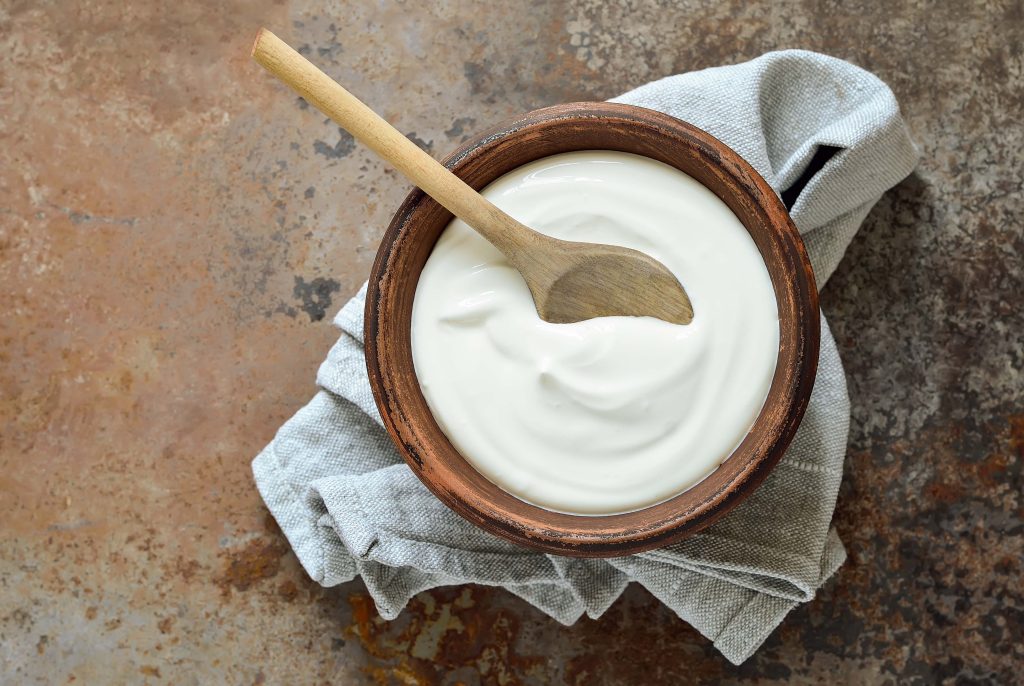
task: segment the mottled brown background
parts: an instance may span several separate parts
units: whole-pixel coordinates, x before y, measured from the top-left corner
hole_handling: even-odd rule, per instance
[[[1020,0],[977,3],[858,1],[663,3],[573,0],[562,3],[274,2],[16,2],[0,1],[0,521],[0,681],[7,683],[390,683],[403,684],[836,683],[1011,683],[1024,669],[1021,468],[1024,433],[1022,127],[1024,11]],[[313,393],[315,370],[335,336],[329,317],[364,279],[383,228],[409,186],[248,61],[249,41],[260,23],[291,41],[438,157],[470,133],[530,108],[579,99],[604,99],[655,77],[754,57],[773,48],[806,47],[853,60],[891,83],[924,155],[920,170],[879,202],[822,297],[849,373],[853,418],[847,473],[835,518],[851,559],[813,602],[795,611],[752,659],[737,670],[641,589],[633,588],[601,619],[563,628],[504,592],[472,587],[424,594],[394,623],[380,621],[360,582],[325,591],[306,578],[253,488],[248,461]]]

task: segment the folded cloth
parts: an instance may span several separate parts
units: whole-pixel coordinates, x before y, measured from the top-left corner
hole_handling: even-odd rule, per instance
[[[632,581],[639,583],[704,635],[735,665],[748,658],[797,603],[808,601],[846,558],[843,546],[830,524],[841,478],[849,423],[849,400],[837,348],[823,317],[818,375],[806,414],[787,453],[761,487],[719,522],[683,542],[641,554],[606,560],[575,559],[533,552],[486,533],[453,513],[427,490],[401,460],[382,427],[368,383],[363,346],[364,287],[334,318],[342,334],[318,372],[319,393],[279,430],[274,440],[252,463],[257,487],[310,576],[327,587],[362,576],[382,618],[393,619],[416,593],[438,586],[468,583],[502,586],[566,625],[583,615],[598,618]],[[792,50],[770,53],[746,63],[665,78],[627,93],[614,100],[658,110],[701,127],[734,148],[792,205],[791,214],[806,243],[820,287],[833,272],[858,227],[880,195],[912,172],[918,157],[890,89],[875,76],[844,61],[811,52]]]

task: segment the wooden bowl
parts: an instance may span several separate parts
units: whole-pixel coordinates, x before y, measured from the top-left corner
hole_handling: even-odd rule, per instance
[[[734,507],[760,484],[784,453],[806,409],[816,373],[819,341],[819,312],[815,281],[803,243],[779,197],[753,168],[725,144],[693,126],[652,110],[619,104],[579,103],[539,109],[482,135],[448,157],[444,164],[477,190],[509,171],[542,157],[575,150],[615,150],[643,155],[671,165],[700,181],[727,204],[751,234],[768,268],[777,300],[780,320],[779,358],[766,403],[740,446],[710,475],[691,489],[658,504],[624,514],[586,516],[557,513],[527,503],[499,488],[476,471],[450,443],[434,419],[415,376],[410,338],[411,315],[417,280],[434,244],[453,216],[418,189],[413,191],[400,207],[383,238],[369,280],[365,313],[366,358],[372,391],[387,430],[404,459],[421,480],[447,506],[481,528],[522,545],[550,553],[583,557],[620,556],[667,545],[703,529]]]

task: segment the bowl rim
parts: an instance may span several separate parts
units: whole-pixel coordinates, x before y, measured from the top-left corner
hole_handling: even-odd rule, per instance
[[[396,212],[381,241],[368,281],[364,314],[366,361],[371,390],[386,430],[408,466],[435,496],[468,521],[507,540],[544,552],[577,557],[609,557],[636,553],[676,542],[711,524],[753,492],[783,456],[806,410],[817,369],[820,329],[817,288],[806,248],[781,199],[753,167],[727,145],[697,127],[657,111],[620,103],[584,102],[541,108],[506,122],[464,143],[442,162],[477,190],[511,169],[558,152],[589,149],[619,149],[615,145],[647,146],[645,155],[679,168],[710,188],[735,212],[758,246],[772,279],[780,314],[779,358],[766,401],[740,445],[703,481],[670,499],[632,512],[607,515],[575,515],[555,512],[524,502],[484,478],[448,441],[428,409],[413,368],[410,335],[411,305],[419,272],[436,239],[423,242],[424,224],[439,235],[453,216],[419,189],[413,189]],[[615,131],[614,145],[570,147],[581,141],[602,139]],[[500,157],[516,154],[530,157],[503,167]],[[557,150],[531,157],[532,150]]]

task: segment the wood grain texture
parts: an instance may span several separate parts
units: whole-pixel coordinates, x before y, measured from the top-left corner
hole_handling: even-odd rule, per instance
[[[481,476],[454,448],[433,419],[414,373],[410,336],[411,314],[417,279],[435,243],[453,215],[418,190],[408,195],[384,236],[370,276],[365,309],[367,364],[372,390],[386,428],[408,465],[437,497],[469,521],[511,541],[546,552],[581,557],[608,557],[629,554],[666,545],[691,535],[721,517],[755,489],[783,455],[806,409],[817,368],[819,336],[818,300],[812,269],[798,232],[775,192],[739,155],[712,136],[670,116],[634,106],[605,103],[575,103],[538,110],[488,132],[463,146],[444,163],[476,190],[516,167],[549,155],[578,150],[615,150],[644,155],[675,167],[706,185],[732,209],[751,235],[768,267],[779,308],[780,336],[778,363],[765,405],[741,445],[717,470],[691,489],[657,505],[629,513],[601,516],[581,516],[552,512],[521,501]]]
[[[267,29],[259,29],[252,48],[252,58],[396,168],[432,198],[487,239],[506,256],[527,282],[540,317],[552,323],[569,323],[601,316],[627,315],[652,316],[677,324],[687,324],[693,319],[692,305],[682,285],[664,265],[640,251],[618,246],[560,240],[532,230],[500,209],[447,169],[325,73]]]

